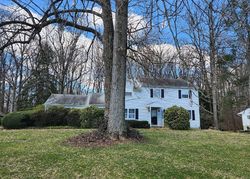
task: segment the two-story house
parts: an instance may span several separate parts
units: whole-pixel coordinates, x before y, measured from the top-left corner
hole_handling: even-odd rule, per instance
[[[181,79],[147,79],[145,78],[135,82],[128,80],[126,84],[125,103],[125,116],[126,120],[144,120],[148,121],[151,126],[164,127],[164,110],[175,105],[182,107],[189,111],[190,117],[190,128],[200,128],[200,121],[199,100],[198,91],[186,81]]]
[[[126,84],[125,101],[125,120],[139,120],[148,121],[151,126],[160,127],[164,127],[164,110],[175,105],[182,107],[189,111],[190,117],[190,128],[200,128],[200,123],[199,100],[198,91],[186,81],[179,79],[148,79],[140,79],[140,81],[127,80]],[[49,98],[44,104],[46,109],[51,106],[55,106],[58,105],[63,106],[66,108],[85,108],[91,105],[97,106],[104,109],[104,94],[97,94],[81,95],[57,94],[52,94]]]

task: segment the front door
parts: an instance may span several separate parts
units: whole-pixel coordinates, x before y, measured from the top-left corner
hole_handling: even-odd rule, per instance
[[[151,125],[157,125],[157,108],[151,108]]]

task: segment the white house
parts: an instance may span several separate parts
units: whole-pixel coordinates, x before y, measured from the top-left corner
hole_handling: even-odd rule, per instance
[[[127,81],[126,86],[125,109],[125,116],[126,120],[145,120],[149,122],[150,126],[163,127],[164,125],[164,110],[175,105],[182,107],[189,111],[190,117],[190,128],[200,128],[200,119],[199,102],[199,98],[198,91],[186,81],[179,79],[142,79],[139,81]]]
[[[187,82],[181,79],[148,79],[144,78],[139,81],[127,80],[126,84],[125,99],[125,120],[130,120],[149,121],[150,126],[157,127],[164,127],[164,110],[175,105],[182,107],[189,111],[190,117],[190,128],[200,128],[200,119],[199,102],[199,98],[198,91],[191,85]],[[58,105],[63,106],[66,108],[86,108],[87,106],[94,105],[101,108],[104,108],[104,94],[77,95],[57,94],[52,94],[45,103],[46,110],[48,107]]]
[[[237,114],[240,115],[242,118],[243,130],[249,130],[250,128],[250,108],[245,109],[244,111],[242,111],[239,113]]]

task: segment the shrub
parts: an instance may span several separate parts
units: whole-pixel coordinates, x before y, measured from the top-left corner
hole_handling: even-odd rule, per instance
[[[34,120],[34,126],[39,127],[43,127],[48,125],[47,118],[47,113],[44,111],[38,111],[34,112],[32,115],[31,113],[31,117],[30,117],[33,122]]]
[[[67,125],[67,122],[66,117],[69,111],[69,109],[62,107],[52,106],[54,107],[50,107],[47,111],[46,110],[44,116],[41,117],[44,117],[45,122],[46,126],[62,126]]]
[[[30,116],[25,112],[12,112],[14,113],[10,113],[4,116],[2,120],[2,124],[4,128],[9,129],[17,129],[24,128],[28,126],[27,121],[29,121]]]
[[[42,110],[38,110],[31,115],[31,118],[34,122],[34,126],[40,127],[49,126],[66,126],[67,124],[67,122],[66,117],[69,111],[70,110],[62,107],[52,106],[54,107],[50,107],[47,111]]]
[[[66,116],[67,125],[75,127],[81,127],[81,122],[80,118],[81,110],[77,109],[74,109],[70,110]]]
[[[102,109],[100,109],[94,106],[90,106],[82,110],[81,113],[80,117],[81,123],[81,127],[84,128],[98,128],[104,121],[104,110]]]
[[[150,123],[149,125],[148,121],[143,121],[131,120],[127,120],[127,123],[129,127],[136,128],[150,128]]]
[[[173,107],[166,109],[164,116],[165,125],[169,126],[169,128],[173,129],[182,130],[186,130],[190,128],[189,115],[188,111],[182,107],[174,106]]]

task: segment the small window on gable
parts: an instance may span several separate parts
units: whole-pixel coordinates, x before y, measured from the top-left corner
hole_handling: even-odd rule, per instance
[[[132,92],[125,92],[125,96],[132,96]]]

